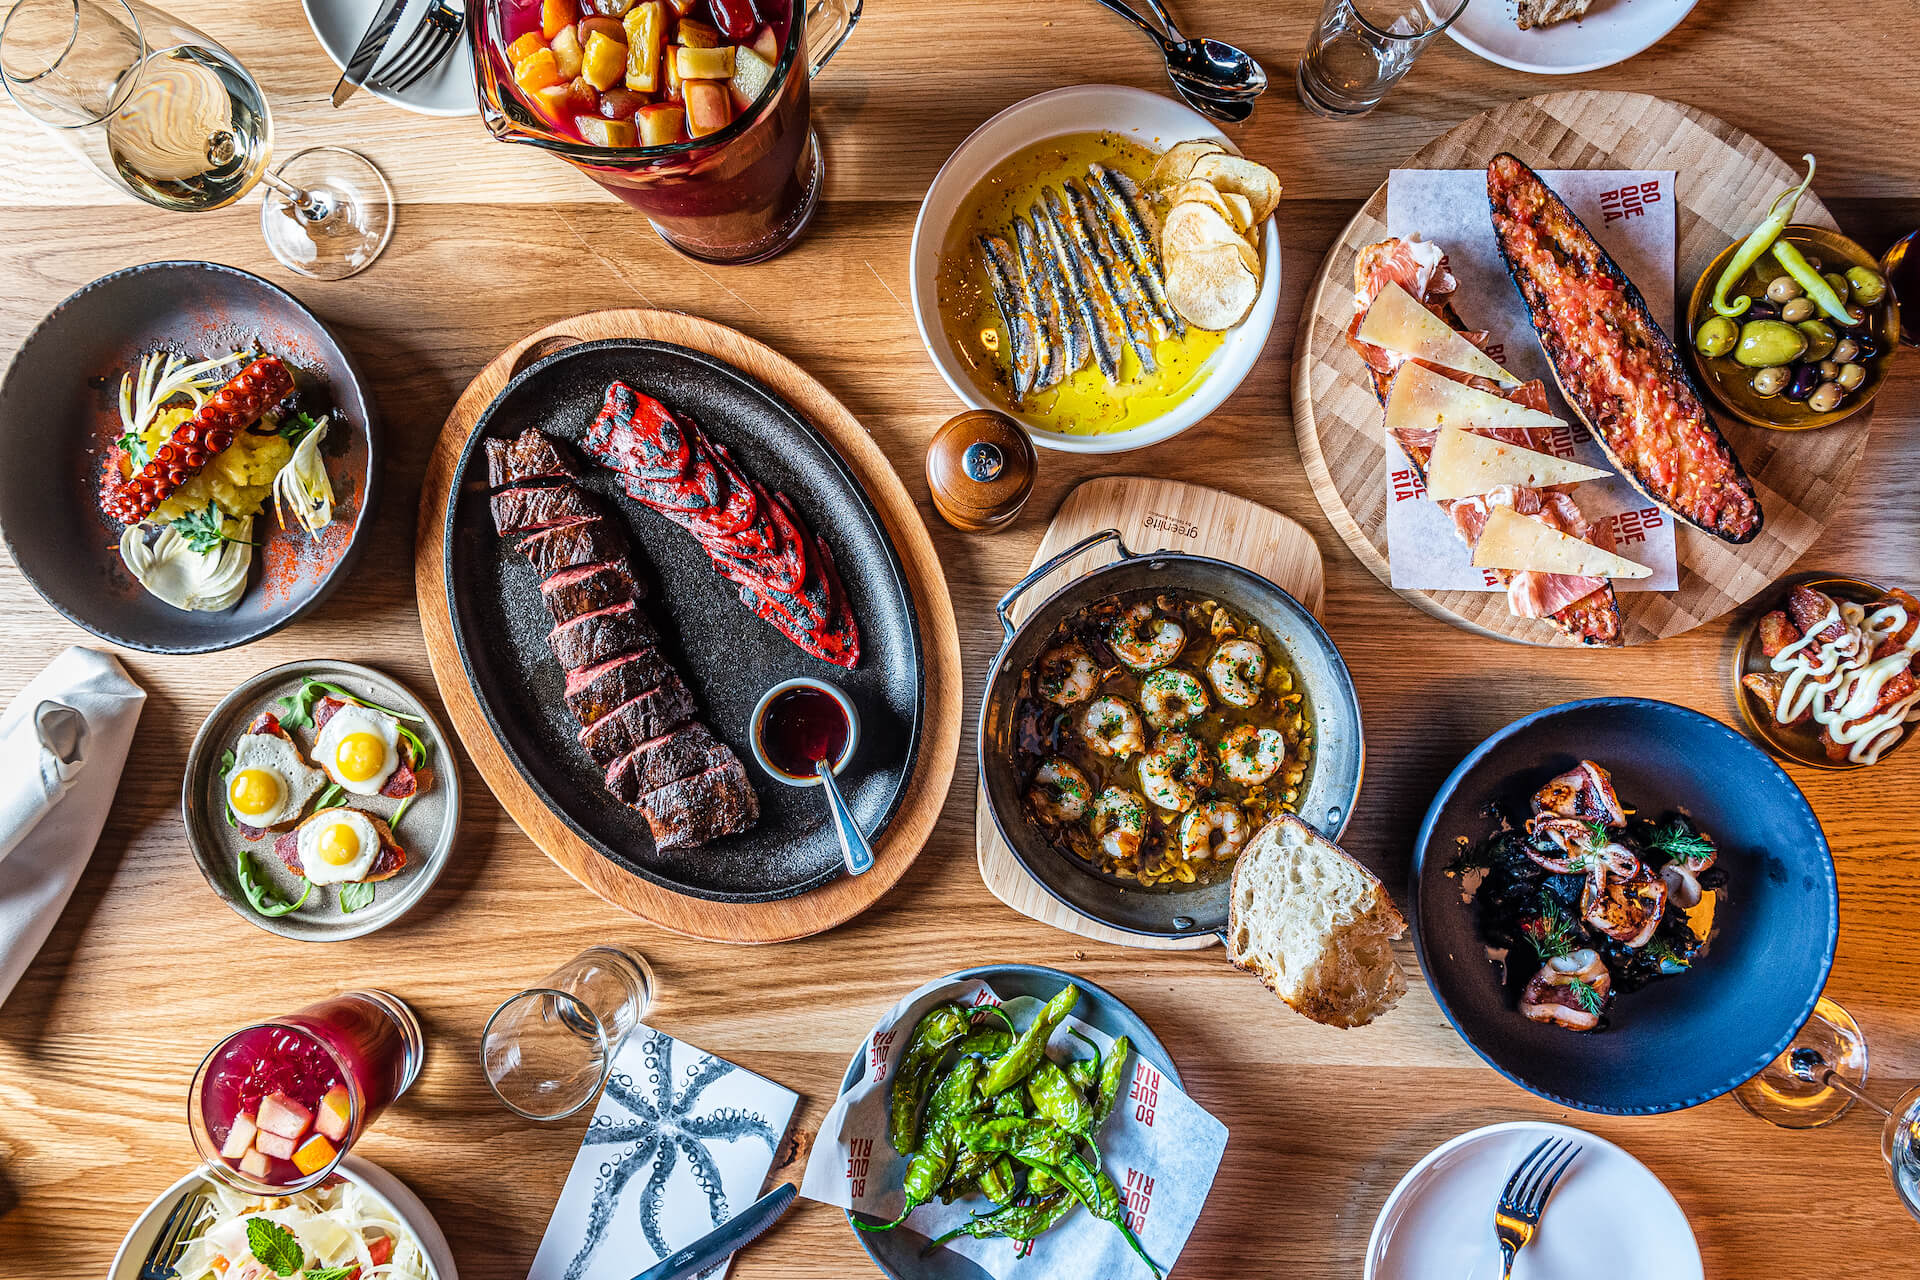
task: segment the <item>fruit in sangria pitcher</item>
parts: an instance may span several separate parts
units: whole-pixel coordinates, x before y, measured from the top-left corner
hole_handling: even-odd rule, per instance
[[[717,82],[705,80],[687,81],[684,87],[687,116],[687,129],[691,136],[698,137],[718,131],[731,121],[731,102],[726,90]]]
[[[335,1143],[342,1141],[348,1132],[351,1110],[348,1091],[344,1085],[334,1085],[323,1097],[315,1115],[315,1127],[318,1132]]]
[[[314,1133],[292,1153],[291,1160],[303,1175],[312,1175],[327,1167],[338,1156],[337,1148],[322,1134]]]
[[[228,1160],[239,1160],[246,1154],[252,1145],[258,1130],[254,1117],[243,1113],[235,1118],[233,1125],[221,1149],[221,1155]]]
[[[298,1141],[312,1124],[313,1112],[285,1094],[277,1091],[261,1099],[255,1120],[263,1135],[273,1135],[292,1141]]]

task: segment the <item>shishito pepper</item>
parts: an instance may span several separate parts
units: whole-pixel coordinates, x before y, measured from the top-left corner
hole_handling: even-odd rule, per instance
[[[1013,1162],[1009,1157],[1001,1156],[990,1161],[978,1178],[979,1187],[983,1195],[996,1204],[1006,1204],[1012,1201],[1018,1193]]]
[[[898,1064],[889,1097],[889,1140],[899,1154],[912,1155],[918,1147],[920,1105],[942,1055],[966,1034],[969,1020],[966,1010],[954,1005],[942,1005],[928,1012],[917,1025]]]
[[[1164,1273],[1146,1252],[1126,1221],[1117,1187],[1105,1173],[1094,1170],[1076,1153],[1047,1169],[1093,1216],[1114,1225],[1122,1234],[1130,1247],[1158,1278]]]
[[[1090,1132],[1093,1127],[1093,1111],[1064,1069],[1049,1059],[1043,1058],[1026,1080],[1026,1090],[1039,1114],[1069,1133],[1081,1134]]]
[[[1054,1031],[1076,1006],[1080,993],[1076,986],[1070,984],[1047,1002],[1033,1022],[1005,1053],[995,1060],[979,1087],[983,1096],[993,1097],[1024,1079],[1043,1058],[1046,1046]]]
[[[1132,1051],[1129,1037],[1121,1036],[1115,1040],[1102,1065],[1098,1087],[1093,1106],[1093,1122],[1096,1127],[1103,1122],[1113,1110],[1125,1080],[1127,1063]]]
[[[1071,1194],[1063,1191],[1031,1204],[1010,1205],[993,1212],[978,1216],[931,1241],[923,1254],[964,1234],[980,1239],[1007,1238],[1022,1241],[1035,1239],[1055,1225],[1078,1204]]]

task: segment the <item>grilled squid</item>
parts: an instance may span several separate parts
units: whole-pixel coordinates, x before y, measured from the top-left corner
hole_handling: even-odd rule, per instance
[[[1609,827],[1624,825],[1625,816],[1614,789],[1609,771],[1594,762],[1582,760],[1576,768],[1553,779],[1536,793],[1532,803],[1536,814],[1551,814],[1559,817],[1597,821]]]
[[[1596,861],[1603,862],[1614,876],[1632,876],[1639,865],[1639,858],[1629,849],[1620,843],[1606,839],[1603,830],[1597,830],[1593,822],[1577,818],[1537,815],[1527,823],[1531,840],[1524,848],[1530,858],[1545,869],[1562,875],[1589,869]]]
[[[1582,899],[1582,915],[1587,924],[1628,947],[1639,948],[1651,940],[1661,921],[1668,893],[1667,880],[1654,874],[1634,858],[1633,872],[1624,875],[1616,873],[1609,859],[1597,858],[1590,862]]]
[[[1591,1031],[1598,1025],[1601,1010],[1610,992],[1610,974],[1597,953],[1590,949],[1582,949],[1547,961],[1525,986],[1519,1001],[1519,1011],[1530,1020],[1559,1025],[1576,1031]]]

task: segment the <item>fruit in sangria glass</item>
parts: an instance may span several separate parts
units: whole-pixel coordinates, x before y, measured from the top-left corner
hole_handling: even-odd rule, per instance
[[[296,1141],[305,1134],[313,1118],[313,1111],[280,1092],[275,1092],[261,1100],[257,1114],[256,1122],[261,1132]]]
[[[337,1144],[344,1139],[350,1126],[351,1114],[349,1093],[345,1085],[333,1085],[323,1097],[315,1117],[315,1127],[318,1132]]]
[[[324,1134],[314,1133],[292,1153],[291,1158],[296,1168],[304,1175],[312,1176],[329,1167],[337,1157],[338,1151]]]
[[[684,86],[687,128],[692,137],[698,137],[713,133],[726,126],[731,121],[731,102],[727,92],[719,83],[708,80],[689,80]]]
[[[253,1116],[244,1113],[236,1117],[227,1138],[220,1151],[222,1157],[231,1161],[239,1161],[251,1148],[258,1130]]]
[[[631,146],[635,144],[636,134],[632,120],[609,120],[599,116],[575,116],[574,122],[583,139],[591,145],[609,148]]]
[[[639,108],[635,115],[641,143],[649,146],[670,144],[678,140],[685,122],[685,112],[683,108],[671,103],[655,103]]]
[[[571,24],[562,28],[559,34],[552,39],[551,48],[556,60],[557,69],[562,77],[572,81],[581,74],[584,57],[584,49],[576,30]]]
[[[596,29],[590,35],[584,47],[583,56],[582,78],[595,89],[604,92],[613,88],[623,78],[628,60],[628,49],[624,42],[613,39]]]
[[[624,77],[625,87],[631,91],[652,94],[660,88],[660,64],[667,20],[665,0],[647,0],[628,13],[622,21],[628,36],[628,55]]]
[[[572,24],[576,19],[575,9],[572,0],[542,0],[541,9],[541,22],[543,35],[550,42],[556,38],[561,30]]]
[[[739,42],[747,40],[754,32],[760,21],[751,0],[711,0],[711,6],[716,22],[729,39]]]
[[[683,81],[704,80],[728,80],[734,75],[734,46],[707,48],[679,46],[674,50],[677,69]]]

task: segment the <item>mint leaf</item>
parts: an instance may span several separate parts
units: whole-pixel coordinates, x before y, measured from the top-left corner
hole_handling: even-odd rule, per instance
[[[343,914],[349,914],[367,907],[373,903],[375,896],[375,884],[370,882],[355,882],[341,885],[339,896],[340,906]]]
[[[293,1276],[303,1268],[305,1252],[289,1228],[260,1217],[251,1217],[245,1220],[249,1248],[255,1258],[279,1276]]]
[[[349,1277],[357,1274],[358,1268],[357,1264],[308,1269],[301,1280],[345,1280]]]

